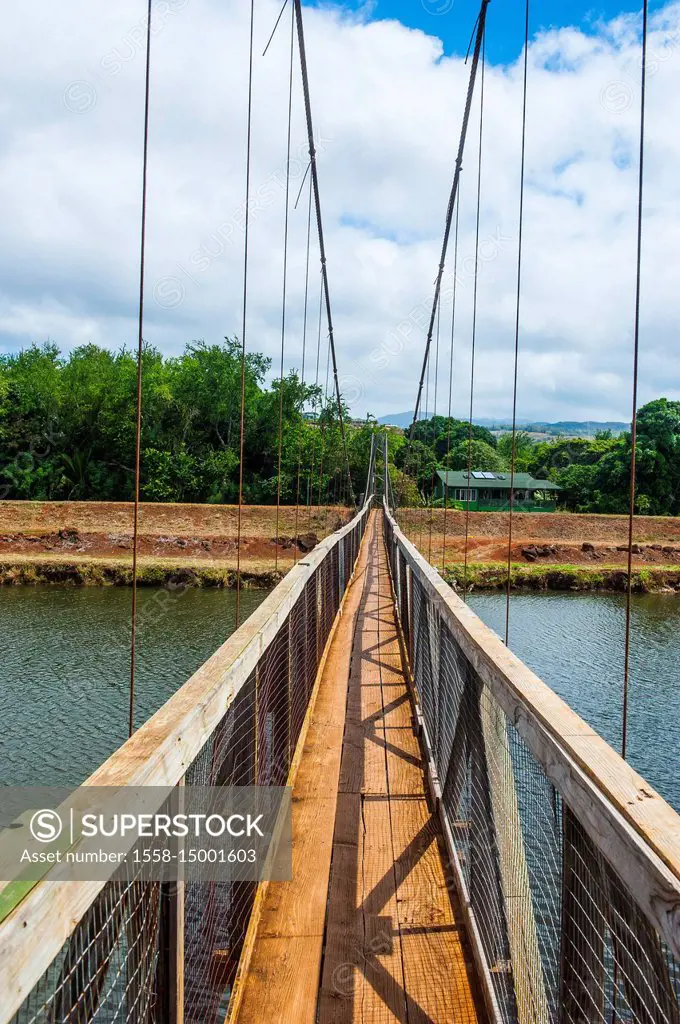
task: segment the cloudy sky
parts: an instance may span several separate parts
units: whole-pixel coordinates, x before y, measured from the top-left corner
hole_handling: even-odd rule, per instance
[[[354,414],[381,414],[413,408],[469,69],[463,61],[476,15],[476,0],[380,0],[371,6],[322,4],[304,8],[332,300],[342,387]],[[65,350],[92,341],[115,349],[136,340],[145,15],[144,1],[30,0],[13,6],[0,75],[0,201],[4,243],[0,251],[0,351],[52,339]],[[535,4],[529,59],[528,133],[521,316],[519,415],[527,418],[629,419],[630,410],[640,69],[638,14],[614,0],[601,7],[545,1]],[[241,332],[248,4],[210,0],[154,0],[145,339],[167,353],[179,353],[192,338],[212,341]],[[475,415],[503,417],[510,413],[518,230],[523,5],[494,0],[489,7],[484,128]],[[649,57],[641,350],[641,401],[663,394],[680,399],[678,359],[680,212],[680,3],[653,6]],[[247,345],[279,359],[285,195],[287,83],[291,24],[286,12],[266,57],[261,53],[280,9],[280,0],[256,0],[251,249]],[[454,365],[454,413],[465,414],[469,384],[479,107],[475,102],[462,176]],[[307,191],[291,212],[285,365],[300,367],[302,358]],[[300,187],[307,160],[301,89],[296,63],[293,100],[291,204]],[[437,410],[447,406],[453,251],[443,284]],[[312,249],[305,375],[316,374],[319,253]],[[325,379],[325,335],[322,331],[320,377]]]

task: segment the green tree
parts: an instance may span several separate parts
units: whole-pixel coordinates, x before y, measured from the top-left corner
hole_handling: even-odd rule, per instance
[[[497,472],[505,470],[505,465],[501,456],[495,449],[482,440],[473,440],[470,445],[467,441],[458,442],[452,449],[446,464],[447,468],[454,470],[467,470],[469,465],[474,470]]]
[[[467,440],[471,433],[473,439],[483,441],[491,447],[496,448],[496,437],[487,428],[474,424],[470,430],[469,421],[460,420],[441,416],[436,416],[426,420],[420,420],[415,424],[412,436],[407,430],[407,436],[411,436],[413,440],[417,440],[434,449],[439,458],[444,458],[449,448],[449,439],[451,448],[460,441]]]
[[[350,501],[345,455],[335,401],[323,401],[320,388],[303,383],[295,369],[271,382],[271,360],[253,351],[245,359],[244,450],[241,468],[241,346],[236,338],[225,338],[220,345],[194,340],[179,357],[167,358],[151,346],[144,346],[142,364],[143,395],[141,493],[145,500],[235,502],[242,468],[244,499],[251,503],[281,501]],[[26,499],[127,500],[133,496],[136,430],[137,354],[124,348],[114,353],[94,345],[80,346],[64,357],[55,344],[51,343],[0,356],[0,498]],[[604,431],[591,438],[563,438],[533,444],[527,432],[516,434],[516,468],[559,483],[563,507],[579,511],[624,512],[628,509],[632,437]],[[388,440],[388,465],[395,493],[402,504],[430,500],[438,468],[467,469],[470,427],[465,421],[439,416],[417,422],[413,434],[378,426],[372,418],[354,426],[345,408],[345,436],[355,493],[363,492],[372,437]],[[680,402],[659,398],[640,408],[638,415],[636,511],[662,515],[680,515]],[[509,469],[511,441],[507,434],[498,440],[486,428],[472,425],[472,467],[477,470],[500,471]]]
[[[417,488],[423,497],[427,497],[432,493],[436,479],[436,473],[438,466],[437,458],[432,448],[420,441],[412,441],[407,443],[399,449],[395,457],[395,466],[414,480]]]
[[[530,434],[525,431],[517,431],[515,435],[515,472],[527,472],[533,457],[535,444]],[[497,450],[506,470],[510,470],[512,466],[513,438],[512,433],[505,433],[497,440]]]

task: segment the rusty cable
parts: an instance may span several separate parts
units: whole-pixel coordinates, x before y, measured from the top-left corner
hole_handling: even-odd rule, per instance
[[[520,184],[516,294],[516,305],[514,350],[512,416],[512,436],[509,503],[505,622],[505,644],[509,643],[512,548],[513,528],[514,492],[516,465],[516,437],[520,323],[523,238],[526,147],[527,96],[530,0],[525,1],[525,25],[521,150]]]
[[[275,549],[275,571],[278,570],[278,560],[280,517],[283,436],[284,359],[285,355],[286,311],[288,259],[289,219],[291,135],[292,127],[293,58],[294,54],[294,8],[291,8],[291,15],[288,94],[287,134],[285,200],[283,254],[283,264],[280,361],[279,391],[278,443]]]
[[[641,276],[644,176],[645,114],[648,28],[648,0],[643,1],[643,11],[641,66],[642,71],[640,110],[639,153],[636,254],[636,278],[633,357],[630,494],[628,525],[628,544],[624,655],[624,680],[622,714],[622,757],[626,759],[627,751],[630,661],[632,588],[632,569],[634,518],[636,489],[637,407],[641,294]]]
[[[469,529],[470,500],[471,496],[474,382],[477,324],[478,298],[479,254],[482,166],[484,111],[484,92],[485,60],[483,51],[482,58],[480,101],[479,146],[477,177],[475,252],[471,349],[470,393],[469,406],[467,484],[465,491],[466,506],[465,511],[464,570],[463,586],[463,600],[467,600],[468,570]]]
[[[239,481],[237,531],[236,610],[235,615],[237,629],[240,623],[241,571],[241,544],[242,526],[244,439],[245,429],[246,336],[247,316],[248,282],[249,229],[252,131],[253,65],[254,31],[254,0],[250,0],[250,7],[248,88],[247,101],[245,200],[244,223],[243,280],[240,398]]]
[[[148,0],[147,11],[145,63],[144,110],[141,205],[138,328],[136,390],[134,511],[133,532],[131,628],[129,694],[129,736],[134,732],[134,713],[136,662],[138,551],[139,529],[142,401],[143,337],[146,235],[150,90],[151,21],[152,0]]]

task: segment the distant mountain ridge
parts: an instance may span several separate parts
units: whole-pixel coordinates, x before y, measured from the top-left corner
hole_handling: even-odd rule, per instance
[[[621,421],[560,421],[552,422],[532,420],[518,417],[517,426],[524,430],[537,433],[575,434],[592,435],[598,431],[611,430],[613,434],[620,433],[629,429],[629,424]],[[389,414],[378,418],[380,424],[402,427],[409,427],[413,419],[413,411]],[[512,422],[501,418],[478,417],[472,421],[477,425],[498,430],[511,430]],[[432,413],[424,413],[418,417],[426,419],[431,417]]]

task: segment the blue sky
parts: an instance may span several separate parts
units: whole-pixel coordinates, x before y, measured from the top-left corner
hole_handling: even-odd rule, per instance
[[[479,0],[358,0],[348,0],[338,6],[351,10],[361,10],[367,18],[374,20],[395,19],[405,25],[439,37],[443,41],[445,54],[460,54],[466,51],[479,8]],[[572,0],[568,3],[558,0],[532,0],[530,14],[532,35],[543,29],[573,25],[585,32],[591,32],[598,22],[611,19],[622,13],[635,13],[641,9],[639,0],[612,0],[594,4],[588,0]],[[514,61],[521,49],[523,39],[525,8],[524,0],[491,0],[488,13],[487,53],[494,64]],[[650,5],[650,10],[658,9],[660,3]],[[322,0],[317,6],[329,6]]]
[[[306,0],[305,26],[341,387],[356,416],[413,408],[469,71],[462,63],[480,0]],[[16,43],[0,68],[0,130],[0,352],[51,339],[65,351],[90,342],[114,349],[135,343],[137,332],[140,158],[145,0],[93,5],[91,0],[37,0],[12,6],[8,30]],[[621,14],[637,13],[641,0],[531,0],[532,47],[529,80],[518,415],[530,419],[629,419],[636,231],[640,39],[628,26],[611,24]],[[192,339],[218,340],[241,330],[244,176],[249,5],[216,0],[153,0],[159,14],[154,41],[145,318],[145,339],[167,354],[179,354]],[[505,417],[511,412],[516,290],[521,119],[524,0],[490,0],[484,146],[475,378],[475,415]],[[674,130],[680,93],[680,0],[668,0],[661,17],[655,0],[650,24],[640,378],[641,402],[663,395],[679,399],[677,249],[680,212],[680,134]],[[304,333],[306,204],[285,218],[289,36],[280,28],[267,54],[255,62],[249,298],[248,345],[277,361],[280,353],[283,238],[287,229],[286,367],[301,367]],[[467,416],[476,244],[475,178],[477,131],[469,135],[461,187],[453,411]],[[294,83],[291,179],[296,193],[308,163],[301,86]],[[256,36],[264,48],[284,0],[256,0]],[[444,277],[442,330],[450,336],[453,272],[451,257]],[[449,383],[442,358],[439,377],[443,395]],[[545,43],[537,34],[570,26]],[[318,303],[312,278],[314,339]]]

